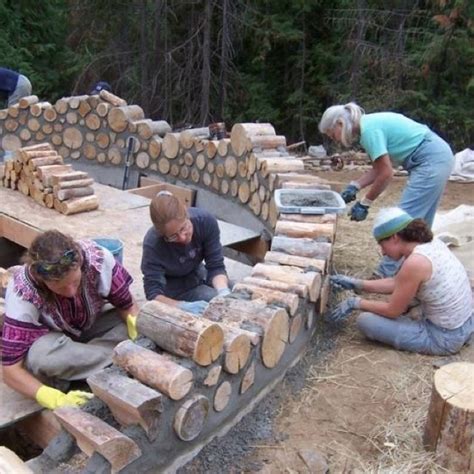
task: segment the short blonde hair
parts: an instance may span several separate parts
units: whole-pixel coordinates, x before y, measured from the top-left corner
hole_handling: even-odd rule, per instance
[[[152,200],[150,204],[150,217],[156,230],[162,235],[164,235],[165,225],[172,220],[185,220],[188,216],[187,211],[184,205],[172,194],[166,191],[157,194]]]
[[[330,130],[334,128],[337,123],[340,123],[342,128],[341,141],[344,146],[349,147],[354,142],[357,137],[355,136],[353,131],[356,126],[359,127],[361,118],[365,113],[363,109],[354,102],[351,102],[344,105],[337,105],[329,107],[324,113],[319,123],[318,129],[321,133],[325,134]]]

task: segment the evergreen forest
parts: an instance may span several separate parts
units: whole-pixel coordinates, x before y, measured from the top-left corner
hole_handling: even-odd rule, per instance
[[[98,80],[108,81],[116,94],[143,108],[147,117],[166,120],[175,128],[204,125],[217,121],[225,121],[228,129],[237,121],[271,122],[279,133],[287,136],[289,143],[304,140],[309,144],[322,143],[316,124],[327,106],[356,100],[368,112],[387,110],[398,111],[427,124],[449,141],[455,151],[474,145],[474,67],[473,20],[474,2],[467,0],[33,0],[0,0],[0,65],[19,71],[31,79],[34,94],[53,103],[62,96],[87,93]]]

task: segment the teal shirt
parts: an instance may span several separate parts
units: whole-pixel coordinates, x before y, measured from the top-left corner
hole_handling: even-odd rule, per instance
[[[401,114],[390,112],[377,113],[362,115],[360,123],[360,143],[367,153],[373,162],[382,155],[388,154],[393,165],[398,166],[402,165],[407,157],[412,153],[423,140],[429,129],[426,125],[421,124]]]

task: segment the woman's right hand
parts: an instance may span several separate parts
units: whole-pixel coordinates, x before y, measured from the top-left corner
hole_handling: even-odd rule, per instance
[[[358,290],[362,289],[362,280],[352,277],[344,275],[336,274],[330,276],[330,281],[333,288],[338,291],[343,290]]]

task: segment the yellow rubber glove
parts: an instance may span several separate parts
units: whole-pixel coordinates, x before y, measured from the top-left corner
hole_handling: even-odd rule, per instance
[[[128,314],[126,319],[127,323],[127,329],[129,338],[133,341],[135,341],[136,340],[138,336],[138,332],[136,327],[137,317],[130,314]]]
[[[95,396],[91,393],[77,390],[66,393],[51,387],[44,385],[42,385],[38,390],[35,397],[37,402],[44,407],[53,410],[61,407],[68,406],[79,407],[85,404],[89,400]]]

